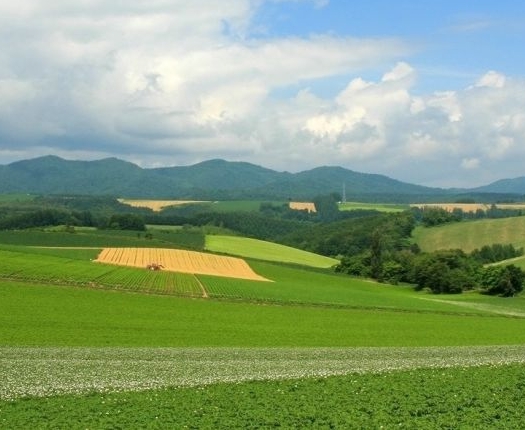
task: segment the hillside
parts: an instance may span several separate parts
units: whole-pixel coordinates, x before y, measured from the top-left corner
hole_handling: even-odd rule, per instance
[[[493,219],[489,219],[455,223],[433,227],[418,227],[414,230],[413,235],[415,241],[423,251],[429,252],[441,249],[461,249],[466,252],[470,252],[485,245],[491,245],[496,243],[505,244],[511,244],[518,248],[525,247],[525,217],[511,217],[513,218]]]
[[[0,166],[0,193],[71,194],[115,195],[124,197],[187,198],[207,200],[248,199],[310,199],[319,194],[341,193],[344,182],[348,196],[379,195],[387,196],[393,193],[401,195],[443,195],[443,190],[405,183],[380,175],[365,174],[338,167],[322,167],[298,173],[279,172],[248,163],[212,160],[189,166],[182,166],[145,169],[131,163],[114,158],[92,161],[77,161],[65,160],[55,156],[46,156]]]

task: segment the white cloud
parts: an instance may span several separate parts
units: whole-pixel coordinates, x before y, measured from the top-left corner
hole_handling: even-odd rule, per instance
[[[494,71],[489,71],[484,75],[476,82],[476,86],[479,87],[502,88],[504,87],[506,79],[504,75],[501,74]]]
[[[430,93],[413,92],[418,70],[403,59],[412,51],[406,42],[389,38],[360,39],[330,35],[299,37],[250,38],[250,24],[259,1],[235,0],[221,3],[220,7],[209,7],[209,0],[130,0],[122,3],[97,0],[21,0],[0,4],[0,158],[11,161],[14,153],[26,158],[46,152],[72,157],[93,158],[103,155],[113,155],[152,165],[194,162],[213,157],[247,160],[278,169],[297,170],[322,164],[336,164],[363,171],[384,173],[415,182],[431,181],[440,169],[449,168],[447,175],[465,179],[484,170],[495,171],[506,162],[525,156],[525,119],[522,96],[525,92],[525,82],[490,70],[465,89]],[[313,82],[325,82],[348,75],[348,82],[334,97],[322,96],[307,86]],[[375,80],[363,72],[383,68],[383,75]],[[274,96],[277,91],[294,88],[294,96]],[[315,5],[322,8],[324,1],[310,0]]]
[[[480,167],[480,160],[477,158],[466,158],[461,161],[461,166],[462,168],[467,170],[476,169]]]

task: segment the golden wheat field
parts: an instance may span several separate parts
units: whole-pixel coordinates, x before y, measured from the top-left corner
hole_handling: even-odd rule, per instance
[[[140,200],[122,199],[118,199],[119,202],[133,207],[139,207],[148,208],[154,211],[160,211],[165,207],[196,203],[205,203],[205,201],[187,200]]]
[[[251,280],[266,281],[269,280],[255,273],[245,260],[238,258],[184,250],[152,248],[104,248],[95,261],[102,263],[146,268],[150,265],[160,265],[161,270],[173,271],[177,272],[197,274],[218,276]]]
[[[315,213],[316,211],[315,204],[311,202],[290,202],[289,205],[290,209],[295,210],[308,210],[308,212],[312,212]]]

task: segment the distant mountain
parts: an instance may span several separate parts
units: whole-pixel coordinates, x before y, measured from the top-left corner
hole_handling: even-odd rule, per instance
[[[518,177],[511,179],[505,179],[499,180],[488,185],[476,188],[471,191],[474,191],[486,193],[505,193],[514,194],[525,195],[525,177]]]
[[[223,160],[210,160],[193,165],[145,169],[129,162],[114,158],[91,161],[73,161],[54,156],[46,156],[0,166],[0,193],[68,194],[107,195],[132,198],[153,198],[222,200],[227,199],[311,199],[319,194],[342,193],[344,187],[348,198],[362,198],[386,201],[414,201],[424,197],[428,199],[451,194],[451,191],[406,183],[382,175],[361,173],[339,167],[324,166],[298,173],[279,172],[246,162],[230,162]]]

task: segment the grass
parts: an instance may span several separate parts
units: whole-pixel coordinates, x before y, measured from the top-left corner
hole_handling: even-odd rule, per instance
[[[214,252],[270,261],[276,261],[286,263],[290,263],[321,268],[327,268],[338,264],[338,260],[294,248],[265,241],[243,237],[218,235],[206,235],[205,249]]]
[[[325,270],[302,268],[249,260],[256,272],[275,281],[270,283],[198,276],[212,298],[207,299],[145,293],[165,290],[148,288],[157,274],[142,270],[98,265],[88,261],[97,250],[31,248],[21,244],[31,240],[31,234],[14,236],[11,245],[0,245],[0,328],[0,372],[4,380],[0,388],[0,428],[247,428],[280,426],[286,428],[458,428],[520,428],[522,424],[525,344],[525,296],[508,299],[471,294],[434,296],[402,286],[390,286],[332,274]],[[105,235],[105,246],[137,237],[114,234]],[[62,247],[67,237],[58,231],[48,241]],[[94,277],[111,289],[97,289],[84,282]],[[115,290],[127,279],[134,291]],[[21,279],[17,282],[4,278],[10,269]],[[56,286],[57,274],[70,276]],[[177,232],[166,231],[166,241]],[[83,232],[97,237],[97,232]]]
[[[0,203],[26,202],[34,200],[36,196],[34,195],[23,193],[15,193],[11,194],[0,194]]]
[[[401,212],[409,209],[409,205],[394,204],[378,203],[373,203],[351,202],[339,203],[339,210],[343,211],[360,210],[376,210],[382,212]]]
[[[52,229],[48,230],[40,229],[32,229],[30,230],[10,230],[0,231],[0,245],[19,245],[53,247],[94,247],[101,248],[109,246],[118,247],[148,247],[167,248],[202,249],[204,245],[204,234],[196,230],[177,230],[155,229],[150,232],[138,231],[80,229],[74,233],[69,233],[64,231]]]
[[[342,309],[321,307],[277,305],[184,298],[98,290],[75,287],[43,286],[35,284],[1,281],[0,286],[0,327],[0,345],[55,346],[228,346],[253,347],[300,346],[418,346],[516,344],[525,343],[525,333],[522,319],[499,316],[465,315],[458,309],[456,314],[428,313],[379,309]]]
[[[506,244],[512,244],[516,247],[525,247],[525,217],[511,217],[513,218],[491,219],[470,221],[466,221],[433,227],[416,227],[413,233],[414,240],[420,247],[424,251],[429,252],[440,249],[461,249],[466,252],[470,252],[485,245],[489,245],[497,243]]]

